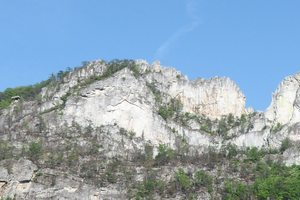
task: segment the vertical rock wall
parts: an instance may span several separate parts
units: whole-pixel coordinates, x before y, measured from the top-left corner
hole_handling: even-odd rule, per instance
[[[272,101],[270,106],[266,109],[265,114],[266,118],[276,123],[286,124],[287,123],[295,123],[300,121],[300,92],[299,88],[300,80],[300,73],[298,73],[293,76],[286,77],[279,85],[275,92],[275,94],[272,94]]]
[[[201,78],[191,81],[188,80],[187,76],[184,76],[173,68],[161,66],[158,61],[149,66],[146,62],[139,61],[137,62],[145,71],[145,68],[153,72],[145,76],[145,80],[151,83],[155,83],[158,88],[172,98],[180,98],[183,104],[184,111],[187,112],[204,114],[212,119],[219,118],[224,115],[231,113],[235,116],[240,117],[245,111],[245,101],[246,99],[244,95],[236,84],[228,78],[222,77],[215,77],[208,79]]]

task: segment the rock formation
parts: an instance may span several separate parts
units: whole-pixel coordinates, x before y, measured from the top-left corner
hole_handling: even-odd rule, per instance
[[[156,83],[158,88],[172,98],[180,98],[183,104],[183,107],[186,112],[204,114],[213,119],[222,117],[224,115],[231,113],[235,116],[239,116],[245,112],[245,97],[236,84],[228,78],[216,77],[207,80],[202,78],[196,79],[190,82],[187,77],[182,75],[173,68],[167,67],[162,67],[158,61],[150,65],[144,61],[138,59],[137,63],[141,68],[142,72],[147,69],[154,72],[145,76],[145,81],[152,83]]]
[[[205,171],[215,178],[221,169],[228,174],[232,167],[229,161],[219,161],[230,156],[230,148],[245,153],[247,148],[255,147],[269,151],[279,150],[283,153],[273,156],[278,160],[282,159],[288,166],[299,163],[299,152],[296,147],[300,139],[299,133],[300,127],[300,91],[299,87],[300,73],[284,79],[272,96],[272,103],[265,112],[255,111],[250,107],[245,110],[245,97],[236,84],[228,78],[214,77],[210,79],[200,78],[192,81],[171,67],[162,67],[158,61],[150,65],[144,60],[131,61],[126,64],[119,62],[115,65],[96,60],[68,74],[60,82],[49,83],[35,99],[13,101],[8,109],[1,110],[0,121],[0,150],[3,154],[0,163],[0,198],[13,197],[21,199],[110,199],[139,198],[146,194],[139,185],[155,178],[157,187],[151,194],[154,199],[171,197],[175,199],[188,197],[186,192],[178,186],[178,178],[179,168],[185,171],[180,174],[194,180],[193,191],[200,199],[221,198],[220,192],[225,183],[223,178],[218,179],[219,185],[214,193],[203,186],[196,186],[195,173]],[[234,159],[247,162],[246,155],[235,155]],[[165,184],[168,192],[160,191],[158,184]],[[289,139],[287,146],[282,150],[282,141]],[[171,159],[179,161],[179,166],[171,164]],[[232,172],[234,177],[240,176]]]
[[[299,98],[300,92],[299,88],[300,80],[300,73],[298,73],[293,76],[286,77],[279,85],[275,92],[275,94],[272,94],[272,100],[271,105],[266,109],[265,114],[266,118],[274,122],[284,124],[291,122],[291,123],[295,123],[300,121],[300,110],[299,112],[300,106]]]

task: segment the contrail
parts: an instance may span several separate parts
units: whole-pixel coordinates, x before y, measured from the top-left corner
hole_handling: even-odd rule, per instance
[[[189,0],[191,1],[187,1],[186,7],[186,11],[188,15],[193,21],[187,25],[183,27],[182,27],[177,31],[160,46],[157,50],[155,56],[156,59],[159,59],[163,57],[166,52],[169,48],[172,43],[173,43],[180,37],[186,33],[193,31],[201,22],[199,18],[195,13],[196,12],[195,5],[195,1]]]

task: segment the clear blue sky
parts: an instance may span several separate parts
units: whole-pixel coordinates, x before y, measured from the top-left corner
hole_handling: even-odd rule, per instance
[[[275,92],[278,85],[286,76],[293,75],[300,70],[299,66],[300,62],[300,0],[294,0],[183,0],[153,0],[149,1],[133,0],[0,0],[0,91],[4,91],[8,87],[13,87],[33,84],[47,79],[52,72],[56,73],[69,67],[80,66],[82,61],[91,61],[95,59],[103,59],[109,61],[114,58],[143,59],[151,63],[156,60],[160,60],[162,65],[176,68],[191,79],[200,77],[209,78],[215,76],[228,77],[237,83],[247,99],[246,104],[257,110],[264,110],[271,104],[271,92]]]

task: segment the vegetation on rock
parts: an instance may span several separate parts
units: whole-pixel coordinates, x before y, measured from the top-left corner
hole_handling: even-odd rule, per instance
[[[75,179],[79,182],[97,190],[101,188],[117,188],[122,198],[133,199],[166,199],[170,198],[197,199],[203,195],[212,199],[298,199],[300,195],[300,167],[295,165],[287,166],[282,162],[283,153],[292,146],[298,145],[287,137],[281,141],[281,145],[278,149],[265,146],[261,148],[253,147],[238,147],[231,142],[237,135],[248,134],[254,127],[253,120],[258,113],[244,114],[238,117],[231,113],[223,116],[218,119],[211,119],[203,114],[185,112],[180,97],[171,97],[159,90],[157,82],[145,82],[147,92],[151,92],[155,100],[153,113],[166,127],[168,137],[174,138],[174,144],[165,143],[155,144],[151,141],[144,138],[144,134],[132,129],[127,130],[116,122],[112,124],[96,125],[90,120],[84,119],[87,125],[83,126],[73,119],[62,121],[68,99],[75,98],[77,92],[95,82],[109,78],[115,73],[125,68],[131,70],[131,74],[138,80],[146,76],[150,76],[151,70],[147,69],[143,75],[133,60],[114,60],[109,62],[101,61],[107,68],[101,75],[93,76],[83,79],[78,78],[75,86],[68,88],[64,94],[60,96],[60,103],[42,112],[36,112],[35,108],[42,105],[43,101],[40,92],[43,87],[59,87],[63,84],[67,75],[88,65],[86,61],[81,68],[72,69],[68,68],[65,72],[61,71],[55,75],[51,75],[49,79],[33,86],[9,88],[0,94],[0,110],[8,108],[11,104],[13,95],[22,97],[12,111],[1,118],[2,122],[0,129],[0,162],[1,172],[11,173],[11,160],[30,159],[38,168],[30,182],[34,185],[49,188],[55,188],[61,180],[69,181]],[[192,129],[198,127],[194,131],[210,139],[211,143],[206,146],[192,146],[184,131]],[[261,132],[270,129],[270,133],[275,134],[282,130],[283,125],[279,123],[273,128],[265,126]],[[34,112],[26,112],[24,104],[33,101],[28,107],[33,108]],[[123,76],[121,85],[127,79]],[[182,77],[177,75],[176,80]]]

